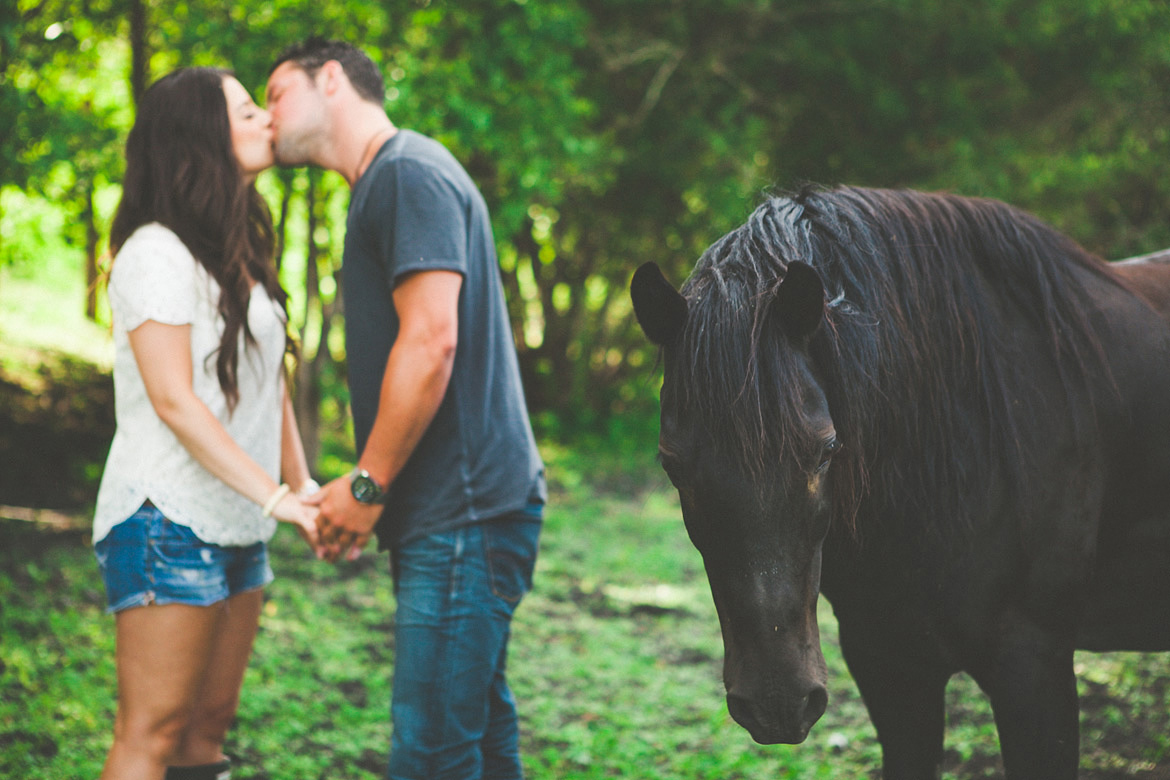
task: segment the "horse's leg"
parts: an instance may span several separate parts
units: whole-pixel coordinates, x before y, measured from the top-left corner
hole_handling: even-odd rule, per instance
[[[1075,675],[1073,669],[1073,642],[1042,629],[1020,613],[1004,616],[998,648],[987,671],[971,670],[972,675],[989,696],[998,729],[1006,780],[1074,780],[1077,776],[1079,757],[1079,714]]]
[[[913,641],[886,636],[884,632],[851,631],[846,623],[839,623],[842,652],[866,705],[882,747],[884,780],[937,780],[942,759],[945,722],[945,688],[951,672],[914,654]]]

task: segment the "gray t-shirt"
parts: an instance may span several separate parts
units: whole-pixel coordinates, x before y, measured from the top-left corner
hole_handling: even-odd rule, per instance
[[[383,146],[351,192],[343,268],[348,377],[358,453],[364,449],[377,412],[385,366],[400,325],[391,296],[396,283],[405,274],[428,270],[451,270],[464,276],[458,303],[458,342],[451,381],[436,415],[410,459],[390,487],[387,505],[377,529],[381,548],[524,509],[528,503],[546,500],[543,467],[529,422],[486,204],[465,170],[441,144],[416,132],[401,129]]]

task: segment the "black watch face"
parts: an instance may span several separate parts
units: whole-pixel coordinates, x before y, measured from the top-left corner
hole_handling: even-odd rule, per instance
[[[356,500],[362,503],[369,504],[375,503],[380,496],[381,490],[371,478],[363,475],[358,475],[353,478],[351,486],[351,490],[352,494]]]

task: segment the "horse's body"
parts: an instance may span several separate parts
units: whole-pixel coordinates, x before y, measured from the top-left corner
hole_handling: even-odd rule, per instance
[[[660,450],[664,466],[679,490],[688,531],[704,559],[725,639],[725,680],[731,714],[761,742],[801,742],[825,708],[825,672],[815,620],[818,590],[830,600],[838,619],[841,647],[882,742],[885,778],[935,778],[942,758],[945,684],[958,671],[968,672],[990,696],[1007,774],[1011,779],[1075,778],[1078,764],[1078,712],[1073,650],[1170,650],[1170,266],[1152,256],[1109,267],[1036,220],[996,202],[935,195],[845,188],[771,200],[704,254],[680,296],[652,265],[638,270],[631,289],[639,322],[665,355]]]
[[[1110,265],[1118,275],[1124,279],[1145,299],[1166,318],[1170,320],[1170,249],[1115,262]]]

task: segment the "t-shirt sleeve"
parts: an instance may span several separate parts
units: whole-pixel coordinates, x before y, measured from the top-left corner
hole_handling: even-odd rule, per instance
[[[391,288],[406,274],[427,270],[448,270],[467,275],[467,208],[456,185],[434,167],[414,160],[399,160],[388,171],[382,172],[383,179],[373,196],[366,204],[366,218],[381,223],[374,226],[381,238],[379,250]]]
[[[137,230],[125,243],[114,260],[109,283],[109,298],[113,316],[128,333],[148,320],[171,325],[180,325],[193,323],[197,306],[196,261],[177,236],[164,228],[149,226]]]

